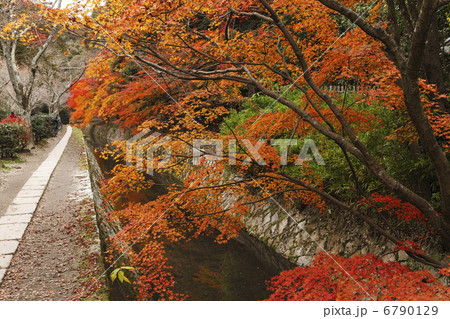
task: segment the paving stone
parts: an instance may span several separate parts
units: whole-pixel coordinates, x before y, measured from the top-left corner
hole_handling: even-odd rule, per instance
[[[16,197],[13,202],[13,204],[17,205],[24,204],[38,204],[40,200],[41,196],[37,197]]]
[[[54,167],[54,166],[50,167],[47,167],[41,168],[32,175],[32,177],[47,176],[51,175],[53,173]]]
[[[52,174],[54,169],[50,168],[45,168],[34,172],[31,176],[30,179],[37,179],[48,178]]]
[[[0,269],[0,283],[1,283],[6,272],[6,269]]]
[[[26,182],[33,182],[37,181],[41,182],[45,182],[49,180],[51,176],[51,174],[43,176],[38,175],[40,176],[33,176]]]
[[[29,177],[31,178],[27,181],[27,185],[29,183],[44,182],[45,182],[50,178],[46,177]]]
[[[48,172],[36,174],[35,173],[31,176],[29,180],[41,180],[48,179],[50,177],[53,172],[54,171],[50,171]]]
[[[47,182],[43,181],[29,181],[24,185],[23,189],[37,189],[44,188],[44,190],[47,185]]]
[[[48,172],[36,173],[36,172],[30,177],[36,178],[40,178],[44,179],[45,178],[49,178],[52,173],[53,172]]]
[[[54,165],[60,160],[56,158],[55,157],[54,155],[57,155],[54,150],[60,146],[56,146],[56,147],[49,155],[46,159],[40,166],[39,168],[43,168],[55,166]]]
[[[32,215],[33,214],[25,214],[21,215],[7,215],[0,217],[0,224],[9,224],[24,223],[28,223],[31,221]]]
[[[43,193],[43,189],[41,190],[22,190],[18,193],[16,197],[41,197]]]
[[[48,162],[50,163],[45,163],[45,165],[41,165],[38,169],[38,171],[44,171],[49,172],[49,171],[51,172],[57,164],[57,162]]]
[[[37,205],[38,204],[20,204],[16,205],[11,205],[9,206],[5,215],[18,215],[29,214],[33,214],[36,209]]]
[[[12,259],[13,255],[12,254],[10,255],[0,255],[0,268],[6,269],[7,268],[8,268]]]
[[[49,177],[30,177],[30,178],[27,182],[27,183],[34,182],[42,182],[46,183],[48,181]]]
[[[52,172],[36,172],[31,176],[34,178],[48,178],[50,177]]]
[[[28,225],[27,223],[21,223],[19,224],[8,224],[0,225],[0,241],[5,240],[12,240],[21,239]]]
[[[19,243],[19,241],[15,240],[8,240],[6,241],[0,241],[0,255],[13,254],[15,253],[18,247]]]
[[[38,190],[42,192],[44,191],[47,185],[41,185],[43,184],[35,185],[27,185],[26,183],[22,189],[22,191],[27,191]]]
[[[51,173],[49,174],[44,175],[46,176],[38,175],[32,175],[29,180],[44,180],[49,178],[51,174]]]

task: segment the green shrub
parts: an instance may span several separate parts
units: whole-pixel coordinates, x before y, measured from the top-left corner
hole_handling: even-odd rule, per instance
[[[7,110],[0,109],[0,121],[9,116],[8,112],[5,111]]]
[[[345,95],[335,96],[336,105],[346,105],[345,111],[351,126],[355,129],[358,139],[368,148],[370,152],[383,166],[390,175],[426,198],[430,196],[435,208],[439,211],[441,202],[437,178],[430,160],[424,152],[413,155],[409,148],[408,142],[398,138],[394,131],[405,126],[405,120],[402,114],[391,109],[387,106],[380,103],[368,103],[358,100],[353,92]],[[388,192],[380,181],[357,159],[347,152],[352,168],[338,145],[312,128],[303,135],[293,137],[299,140],[298,145],[289,148],[289,154],[296,157],[300,153],[305,139],[312,139],[319,149],[321,155],[325,161],[325,165],[318,165],[314,160],[306,167],[290,164],[285,168],[285,172],[297,177],[308,177],[319,180],[328,192],[342,200],[351,201],[356,201],[362,196],[376,192],[383,194]],[[243,135],[247,134],[245,122],[264,113],[280,113],[285,111],[286,107],[274,100],[261,94],[255,94],[244,103],[239,111],[232,110],[225,120],[227,125],[222,124],[221,131],[222,135],[230,134],[230,128],[239,134]],[[292,134],[292,127],[279,130],[279,135],[270,137],[289,139]],[[286,92],[287,97],[293,101],[300,100],[301,93],[294,90]],[[364,122],[358,123],[356,115],[366,118],[367,128],[360,127]],[[422,182],[427,187],[418,187],[418,181]],[[318,104],[326,111],[327,106]],[[314,175],[309,169],[313,167]],[[355,181],[355,176],[358,181],[358,186]],[[373,116],[378,120],[373,120]]]
[[[63,108],[59,113],[60,118],[63,125],[68,125],[70,122],[71,111],[66,108]]]
[[[6,157],[11,158],[17,157],[18,153],[24,149],[28,143],[28,132],[26,127],[23,123],[19,122],[15,122],[11,123],[0,123],[0,154],[2,158]]]
[[[35,142],[37,143],[46,138],[53,137],[57,134],[54,122],[51,116],[47,114],[38,114],[31,117],[31,121],[34,138]]]

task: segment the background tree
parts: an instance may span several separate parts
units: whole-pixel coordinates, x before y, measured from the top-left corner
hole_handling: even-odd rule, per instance
[[[31,121],[30,117],[33,106],[33,96],[36,90],[36,80],[39,73],[40,63],[47,50],[59,37],[70,22],[69,17],[69,10],[61,10],[61,0],[57,0],[52,3],[38,1],[24,0],[16,1],[11,0],[7,1],[3,1],[0,7],[0,27],[1,29],[0,40],[2,60],[6,68],[13,94],[15,104],[29,127],[31,127]],[[34,138],[30,138],[31,144]]]
[[[66,105],[67,100],[70,88],[82,77],[84,73],[87,55],[83,47],[79,44],[79,39],[69,35],[61,36],[54,45],[50,47],[40,62],[40,66],[37,78],[38,87],[36,94],[39,98],[39,102],[48,105],[49,113],[59,117],[59,114]]]

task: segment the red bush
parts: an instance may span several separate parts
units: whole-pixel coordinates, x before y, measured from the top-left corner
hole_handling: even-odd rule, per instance
[[[431,274],[427,271],[412,271],[407,267],[395,262],[384,262],[379,258],[373,255],[355,256],[350,258],[346,258],[336,255],[328,255],[320,252],[313,261],[310,267],[299,267],[286,271],[275,277],[269,283],[269,290],[273,292],[268,300],[304,300],[311,301],[344,300],[450,300],[450,288],[443,285]]]

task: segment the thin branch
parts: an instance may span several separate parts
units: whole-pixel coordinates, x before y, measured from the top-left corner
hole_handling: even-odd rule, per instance
[[[376,27],[367,22],[364,18],[346,6],[339,2],[335,0],[318,0],[327,7],[341,14],[349,19],[353,23],[362,29],[366,33],[370,36],[382,42],[390,53],[395,59],[400,70],[404,69],[406,66],[406,58],[403,53],[401,49],[393,38],[389,36],[385,29],[381,27]]]
[[[240,206],[247,205],[245,206],[256,204],[264,201],[268,201],[273,199],[273,197],[289,192],[298,191],[310,191],[309,189],[305,188],[300,188],[296,187],[298,188],[285,189],[287,190],[280,191],[273,193],[266,197],[264,197],[254,201],[241,203],[238,205]],[[215,212],[211,213],[203,214],[192,215],[192,216],[197,217],[203,217],[221,214],[228,212],[233,210],[233,208],[230,208]]]
[[[232,8],[228,10],[237,15],[249,16],[253,16],[265,21],[269,23],[273,23],[274,22],[273,19],[262,14],[257,12],[249,12],[239,11],[235,9]]]
[[[403,18],[403,20],[404,22],[409,35],[411,37],[414,31],[414,30],[410,14],[406,5],[405,0],[396,0],[398,1],[398,5]]]

